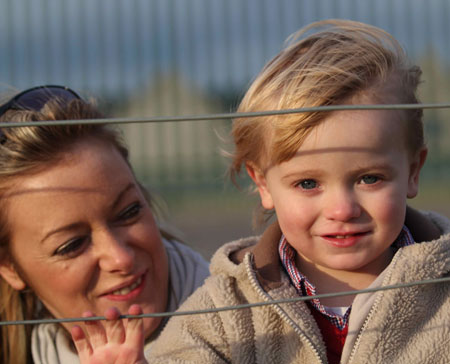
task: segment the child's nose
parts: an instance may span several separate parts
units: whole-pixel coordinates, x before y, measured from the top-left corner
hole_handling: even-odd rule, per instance
[[[326,199],[324,210],[325,217],[331,220],[342,221],[347,221],[359,217],[361,213],[361,207],[354,193],[350,190],[342,189],[342,190],[330,192]]]
[[[135,258],[135,253],[133,247],[127,242],[125,237],[120,236],[117,232],[111,231],[105,231],[98,237],[97,244],[97,248],[99,263],[101,269],[110,272],[129,273],[133,269]]]

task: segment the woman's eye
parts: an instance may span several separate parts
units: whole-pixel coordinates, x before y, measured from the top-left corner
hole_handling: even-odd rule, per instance
[[[372,175],[366,175],[361,178],[361,182],[364,184],[373,184],[379,181],[379,177]]]
[[[317,181],[316,181],[312,179],[307,179],[300,181],[297,185],[297,187],[299,187],[305,190],[308,190],[317,188],[318,184]]]
[[[141,203],[137,202],[132,204],[123,210],[119,215],[119,219],[122,220],[128,220],[133,218],[139,214],[142,208],[143,207]]]
[[[88,238],[86,237],[79,237],[81,238],[77,238],[70,240],[59,247],[54,253],[54,255],[63,256],[74,256],[78,254],[83,249],[86,242]]]

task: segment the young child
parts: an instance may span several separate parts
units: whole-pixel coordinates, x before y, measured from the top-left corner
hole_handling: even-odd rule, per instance
[[[321,112],[235,119],[232,131],[236,147],[231,173],[236,176],[244,165],[259,193],[264,210],[274,210],[277,219],[259,238],[253,237],[225,244],[214,256],[211,263],[212,276],[193,295],[179,311],[210,308],[383,286],[446,276],[450,270],[450,221],[430,212],[427,217],[415,211],[409,211],[405,226],[406,200],[417,195],[420,170],[428,154],[423,139],[422,111],[417,110],[373,110]],[[441,283],[348,296],[227,311],[211,314],[173,317],[151,350],[150,362],[207,363],[447,363],[450,357],[450,284]],[[352,21],[329,20],[312,24],[293,36],[289,45],[267,64],[251,86],[240,105],[239,112],[285,109],[329,105],[417,103],[416,92],[421,69],[408,65],[401,47],[389,34],[375,27]]]
[[[210,268],[212,276],[181,306],[180,311],[212,308],[390,285],[445,276],[450,272],[450,221],[436,214],[423,214],[407,208],[406,201],[417,194],[420,171],[428,153],[423,140],[422,113],[420,109],[410,110],[356,110],[305,113],[236,119],[232,131],[236,147],[231,173],[235,177],[244,165],[259,193],[263,209],[275,211],[276,221],[259,237],[251,237],[226,244],[213,256]],[[145,356],[152,363],[447,363],[450,357],[450,284],[440,283],[348,296],[263,306],[208,314],[173,317]],[[291,43],[266,65],[246,94],[240,105],[240,112],[334,105],[419,103],[415,95],[420,76],[420,68],[409,66],[401,47],[389,34],[375,27],[351,21],[334,20],[314,23],[291,37]]]

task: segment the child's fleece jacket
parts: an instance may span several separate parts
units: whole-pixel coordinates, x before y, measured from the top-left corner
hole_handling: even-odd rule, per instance
[[[326,349],[318,327],[305,303],[296,302],[225,311],[217,313],[173,317],[146,356],[151,363],[303,363],[308,364],[327,363]],[[361,364],[365,363],[450,364],[450,282],[443,282],[375,292],[358,295],[353,302],[349,323],[349,331],[343,351],[341,363]],[[179,311],[213,308],[272,300],[298,297],[296,290],[290,283],[279,262],[277,247],[281,233],[276,223],[268,228],[260,238],[248,238],[229,243],[220,248],[212,258],[210,269],[212,275],[185,303]],[[419,243],[399,249],[390,264],[373,283],[371,287],[385,286],[408,282],[446,277],[450,276],[450,221],[436,214],[428,213],[429,217],[440,230],[440,237],[434,240]],[[415,226],[412,233],[420,236],[420,227]]]

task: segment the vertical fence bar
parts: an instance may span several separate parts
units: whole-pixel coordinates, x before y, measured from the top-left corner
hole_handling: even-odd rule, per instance
[[[87,52],[87,44],[86,40],[89,35],[86,19],[84,15],[84,11],[87,6],[86,2],[90,0],[79,0],[79,6],[76,18],[75,23],[80,25],[79,34],[79,45],[76,50],[79,54],[79,62],[78,66],[79,68],[77,77],[79,81],[79,85],[77,87],[81,89],[85,88],[87,83],[87,71],[89,66],[88,61]]]
[[[9,50],[4,56],[7,65],[4,73],[7,78],[7,82],[8,86],[14,85],[16,77],[16,72],[15,68],[16,64],[15,60],[14,43],[15,43],[13,31],[14,22],[13,17],[13,12],[11,2],[14,0],[5,0],[4,5],[5,11],[3,15],[4,26],[6,30],[5,43],[5,49]]]
[[[23,64],[22,65],[22,69],[21,73],[23,78],[27,87],[31,85],[32,79],[31,55],[30,51],[32,46],[31,45],[31,39],[30,34],[31,36],[30,11],[30,3],[26,1],[22,2],[23,9],[21,15],[22,20],[23,18],[22,26],[21,30],[23,31],[22,35],[24,38],[22,60]],[[24,36],[27,34],[29,36]],[[24,80],[29,80],[27,82]]]

